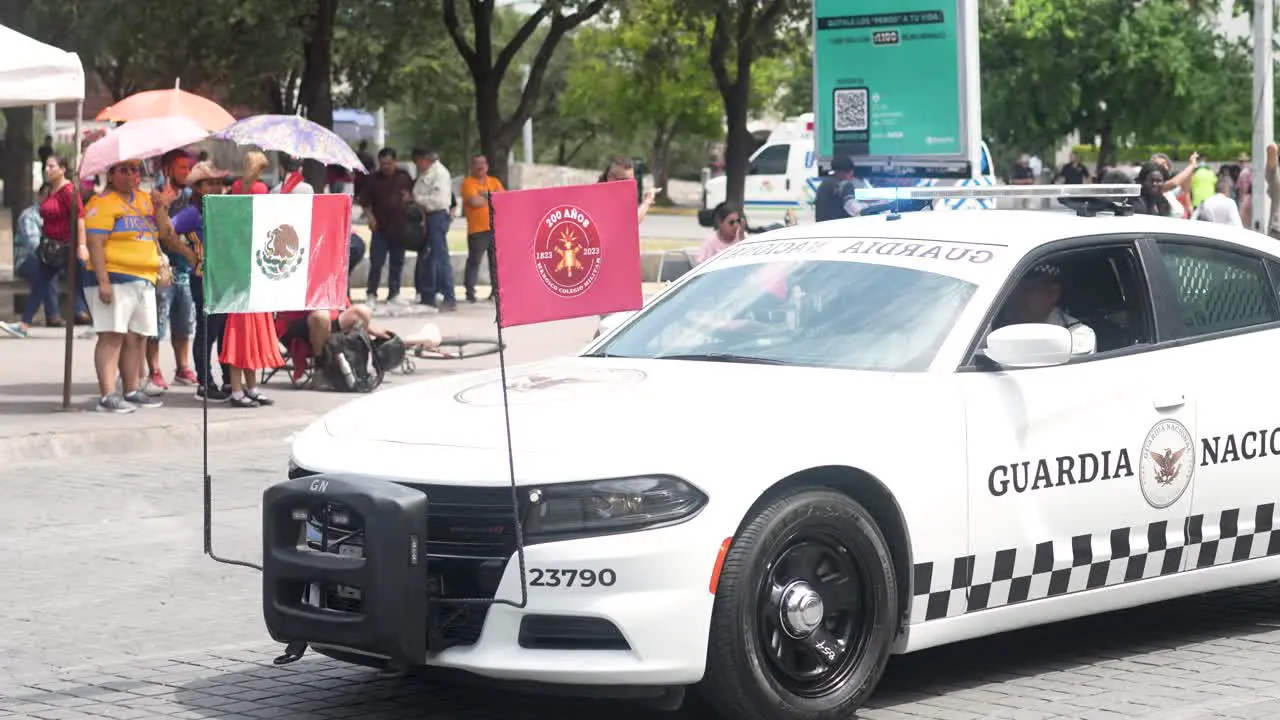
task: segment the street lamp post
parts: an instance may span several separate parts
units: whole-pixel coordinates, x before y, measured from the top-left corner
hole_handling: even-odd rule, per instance
[[[1267,188],[1265,177],[1266,147],[1272,140],[1274,132],[1274,70],[1272,46],[1273,0],[1254,0],[1254,14],[1253,43],[1254,47],[1252,164],[1253,170],[1251,227],[1257,231],[1266,233],[1269,216]]]

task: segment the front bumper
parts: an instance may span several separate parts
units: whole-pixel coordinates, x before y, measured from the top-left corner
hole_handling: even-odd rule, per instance
[[[296,478],[269,488],[264,498],[264,616],[271,636],[282,643],[305,641],[320,650],[355,656],[369,664],[423,665],[457,669],[501,680],[570,685],[684,685],[700,681],[704,671],[712,602],[709,583],[721,542],[703,517],[662,529],[528,545],[525,552],[528,599],[521,608],[521,586],[508,487],[413,486],[363,478],[321,475]],[[359,527],[317,529],[298,517],[334,506],[358,520]]]

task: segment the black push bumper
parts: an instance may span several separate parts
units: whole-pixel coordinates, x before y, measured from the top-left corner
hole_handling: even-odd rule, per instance
[[[430,610],[426,556],[428,497],[421,491],[391,482],[342,475],[315,475],[283,482],[265,490],[263,508],[263,606],[265,623],[272,638],[279,642],[334,645],[375,654],[408,665],[421,665],[427,652]],[[358,554],[345,555],[326,547],[317,550],[307,545],[308,518],[320,518],[325,525],[340,513],[350,531],[352,548],[360,547]],[[358,592],[359,601],[348,605],[326,603],[334,588]]]

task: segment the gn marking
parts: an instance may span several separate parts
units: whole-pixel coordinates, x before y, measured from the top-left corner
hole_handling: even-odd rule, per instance
[[[309,488],[311,492],[322,493],[327,492],[328,480],[317,479],[312,481]]]

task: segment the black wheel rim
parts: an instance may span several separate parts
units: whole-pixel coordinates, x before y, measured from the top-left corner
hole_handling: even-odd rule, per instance
[[[866,570],[841,537],[843,533],[833,529],[806,529],[783,542],[762,575],[758,594],[757,641],[768,668],[781,687],[798,697],[817,698],[830,694],[844,684],[858,667],[866,653],[875,618],[876,604]],[[797,598],[807,599],[810,593],[822,600],[820,605],[797,613]]]

